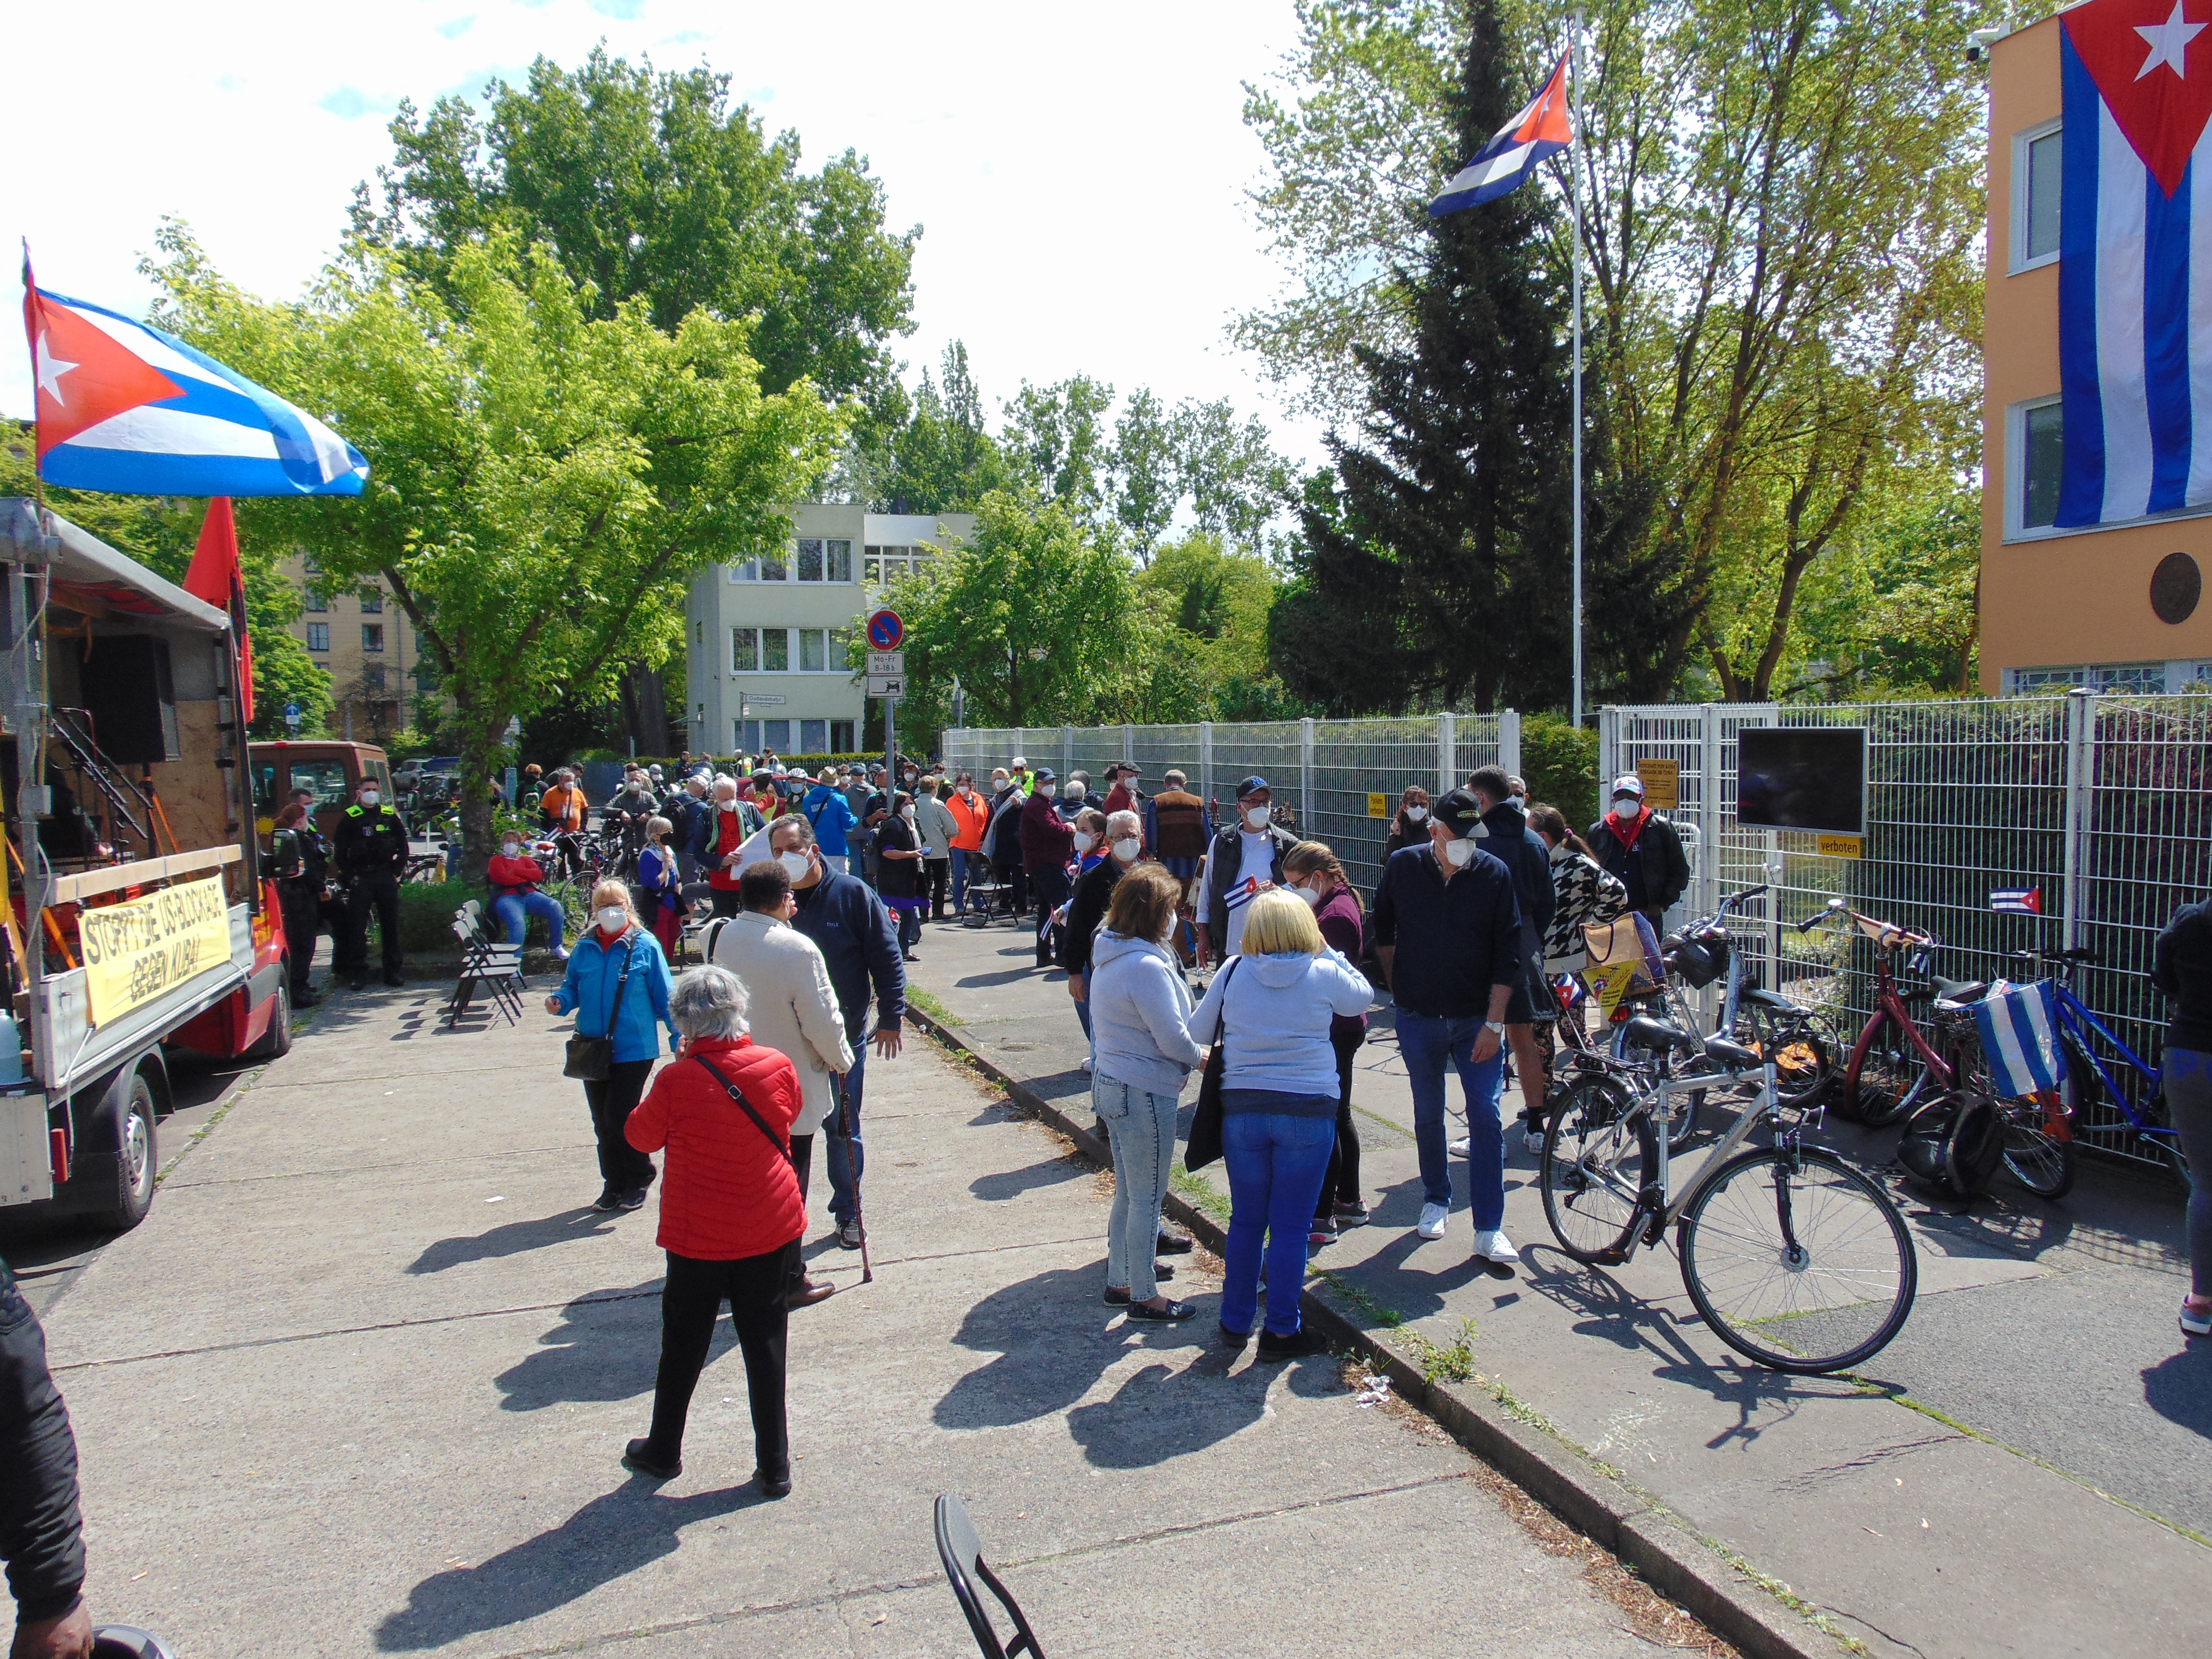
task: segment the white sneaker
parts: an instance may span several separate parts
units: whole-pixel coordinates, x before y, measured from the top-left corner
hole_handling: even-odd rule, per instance
[[[1540,1156],[1546,1142],[1545,1134],[1540,1132],[1530,1131],[1524,1133],[1524,1148],[1531,1156]]]
[[[1094,1069],[1094,1063],[1091,1058],[1087,1056],[1081,1063],[1081,1070],[1087,1073],[1092,1073]]]
[[[1418,1236],[1427,1240],[1439,1239],[1444,1236],[1449,1212],[1447,1205],[1425,1202],[1416,1230]]]
[[[1464,1159],[1469,1158],[1471,1153],[1471,1136],[1461,1138],[1449,1143],[1448,1150],[1450,1155]]]
[[[1502,1230],[1478,1231],[1474,1238],[1474,1255],[1495,1262],[1511,1263],[1519,1261],[1517,1251]]]

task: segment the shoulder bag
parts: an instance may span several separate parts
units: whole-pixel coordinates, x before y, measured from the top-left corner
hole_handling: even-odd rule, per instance
[[[1215,1038],[1203,1068],[1201,1083],[1186,1146],[1184,1168],[1194,1171],[1218,1159],[1222,1154],[1223,1090],[1225,1070],[1225,1032],[1226,996],[1242,956],[1232,960],[1225,971]]]
[[[792,1153],[787,1140],[777,1136],[732,1081],[702,1055],[694,1055],[699,1063],[705,1067],[782,1156],[787,1164],[792,1163]]]
[[[629,975],[636,944],[637,930],[634,928],[625,936],[628,942],[621,973],[606,1015],[603,1034],[595,1037],[577,1034],[568,1039],[563,1073],[565,1077],[588,1081],[605,1081],[609,1078],[613,1060],[612,1030]]]

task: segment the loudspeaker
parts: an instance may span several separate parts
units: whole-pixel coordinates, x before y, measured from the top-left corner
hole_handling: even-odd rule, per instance
[[[82,670],[82,696],[94,720],[95,738],[102,752],[112,761],[131,765],[178,761],[182,757],[168,641],[152,635],[121,635],[95,639]]]

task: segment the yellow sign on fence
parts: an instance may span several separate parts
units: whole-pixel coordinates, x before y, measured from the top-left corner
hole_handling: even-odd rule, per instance
[[[1387,795],[1383,793],[1370,793],[1367,796],[1367,816],[1371,818],[1384,818],[1389,816]]]
[[[84,909],[78,920],[85,966],[90,1016],[94,1026],[105,1024],[229,958],[230,926],[222,880],[219,877],[175,885],[137,901]]]
[[[1821,834],[1817,840],[1819,854],[1850,859],[1863,858],[1863,837],[1856,836]]]
[[[1668,758],[1645,757],[1635,762],[1634,771],[1644,787],[1646,805],[1656,811],[1674,811],[1680,806],[1680,766],[1677,761]]]

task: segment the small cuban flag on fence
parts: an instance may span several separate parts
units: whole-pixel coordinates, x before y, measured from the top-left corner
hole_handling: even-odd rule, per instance
[[[2058,1087],[2059,1073],[2055,1030],[2055,1006],[2050,981],[2022,985],[1998,980],[1974,1009],[1981,1043],[1996,1094],[2005,1099],[2021,1098]]]
[[[1438,217],[1497,198],[1522,184],[1540,162],[1569,148],[1574,137],[1567,88],[1568,58],[1564,54],[1539,95],[1501,129],[1448,184],[1443,191],[1428,208],[1431,216]]]
[[[2039,886],[2025,889],[1992,890],[1989,897],[1990,908],[1995,913],[2040,915],[2044,914]]]
[[[2212,502],[2212,158],[2204,150],[2212,102],[2212,0],[2090,0],[2062,14],[2060,48],[2063,125],[2060,199],[2059,344],[2063,456],[2056,521],[2061,527],[2113,524]],[[2206,416],[2205,442],[2195,441],[2197,415]]]

